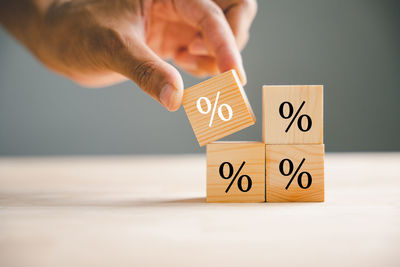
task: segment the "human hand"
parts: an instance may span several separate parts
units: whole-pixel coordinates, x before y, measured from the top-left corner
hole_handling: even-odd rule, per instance
[[[243,84],[247,83],[240,52],[247,42],[249,30],[257,9],[255,0],[99,0],[79,0],[65,1],[43,0],[22,0],[18,1],[8,0],[10,9],[1,13],[2,23],[40,59],[46,66],[59,73],[66,76],[80,84],[90,87],[106,86],[128,79],[134,81],[137,85],[171,111],[177,110],[180,106],[183,94],[183,81],[178,71],[164,60],[170,59],[184,70],[197,76],[211,75],[231,69],[236,69]],[[21,23],[21,11],[26,21]]]

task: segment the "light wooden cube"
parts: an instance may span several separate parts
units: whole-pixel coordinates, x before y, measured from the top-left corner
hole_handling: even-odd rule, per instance
[[[321,145],[266,145],[266,202],[324,202],[324,144]]]
[[[256,120],[253,112],[235,70],[230,70],[189,88],[184,91],[183,101],[183,105],[196,137],[200,146],[217,140],[254,124]]]
[[[258,142],[216,142],[207,145],[207,202],[265,202],[265,144]]]
[[[267,144],[323,144],[323,85],[289,85],[287,86],[263,86],[263,141]]]

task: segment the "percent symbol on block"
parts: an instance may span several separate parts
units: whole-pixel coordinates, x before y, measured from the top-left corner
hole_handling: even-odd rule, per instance
[[[292,118],[290,122],[285,131],[287,133],[296,119],[297,119],[297,125],[299,129],[303,132],[305,132],[309,131],[312,125],[312,121],[309,115],[305,114],[303,114],[298,117],[299,114],[306,102],[304,100],[293,116],[294,109],[292,104],[289,102],[284,101],[280,106],[279,109],[279,113],[282,118],[287,119],[288,119]],[[284,112],[285,105],[287,105],[288,109],[288,113],[286,116]],[[306,126],[304,129],[303,126],[302,121],[305,117],[306,121]]]
[[[224,121],[228,121],[232,118],[233,114],[233,111],[231,107],[227,104],[222,104],[218,107],[218,111],[217,109],[218,101],[220,95],[220,91],[218,91],[216,97],[215,102],[213,108],[211,102],[207,97],[201,97],[197,100],[196,105],[197,108],[201,114],[206,114],[210,113],[212,107],[212,111],[209,124],[209,128],[210,126],[211,128],[215,114],[216,110],[217,111],[219,118]],[[223,107],[225,107],[228,112],[228,118],[225,118],[223,112]],[[201,105],[202,99],[206,104],[207,106],[207,110],[203,110],[202,106]]]
[[[240,172],[245,164],[245,161],[243,161],[237,172],[234,174],[234,170],[233,165],[229,162],[224,162],[220,165],[219,169],[219,173],[222,179],[229,179],[232,178],[231,182],[230,183],[227,188],[226,187],[225,193],[229,193],[228,192],[240,173]],[[244,174],[239,177],[237,183],[238,189],[242,192],[247,192],[251,189],[252,185],[252,181],[250,177],[248,175]],[[227,165],[229,169],[229,173],[225,177],[224,170],[225,165]],[[243,189],[243,179],[247,179],[247,188]],[[232,179],[233,174],[235,175]]]
[[[312,177],[310,173],[305,171],[298,174],[298,173],[302,166],[305,161],[304,157],[301,162],[293,174],[293,171],[294,167],[293,162],[289,159],[284,159],[280,162],[279,167],[280,173],[284,176],[288,176],[292,175],[290,180],[285,188],[287,191],[295,177],[297,176],[297,181],[300,188],[305,189],[309,188],[311,186],[312,182]],[[284,169],[285,162],[287,162],[289,167],[288,171],[286,173]],[[307,176],[307,183],[304,187],[303,182],[303,176]]]

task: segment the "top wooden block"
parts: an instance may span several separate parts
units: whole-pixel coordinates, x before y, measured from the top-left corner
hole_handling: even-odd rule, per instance
[[[217,140],[225,136],[229,135],[254,124],[256,120],[253,112],[235,70],[230,70],[189,88],[184,91],[183,101],[183,105],[200,146]]]
[[[263,141],[267,144],[323,144],[323,85],[289,85],[287,86],[263,86]]]

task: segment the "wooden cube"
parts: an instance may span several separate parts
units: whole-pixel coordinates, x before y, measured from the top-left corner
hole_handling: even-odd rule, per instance
[[[323,85],[293,85],[291,86],[263,86],[263,141],[267,144],[323,144]]]
[[[225,136],[229,135],[254,124],[256,120],[250,105],[235,70],[230,70],[189,88],[184,91],[183,102],[183,106],[185,110],[199,144],[201,146],[219,139]]]
[[[265,144],[258,142],[216,142],[207,145],[207,202],[265,202]]]
[[[324,202],[324,144],[321,145],[266,145],[266,202]]]

